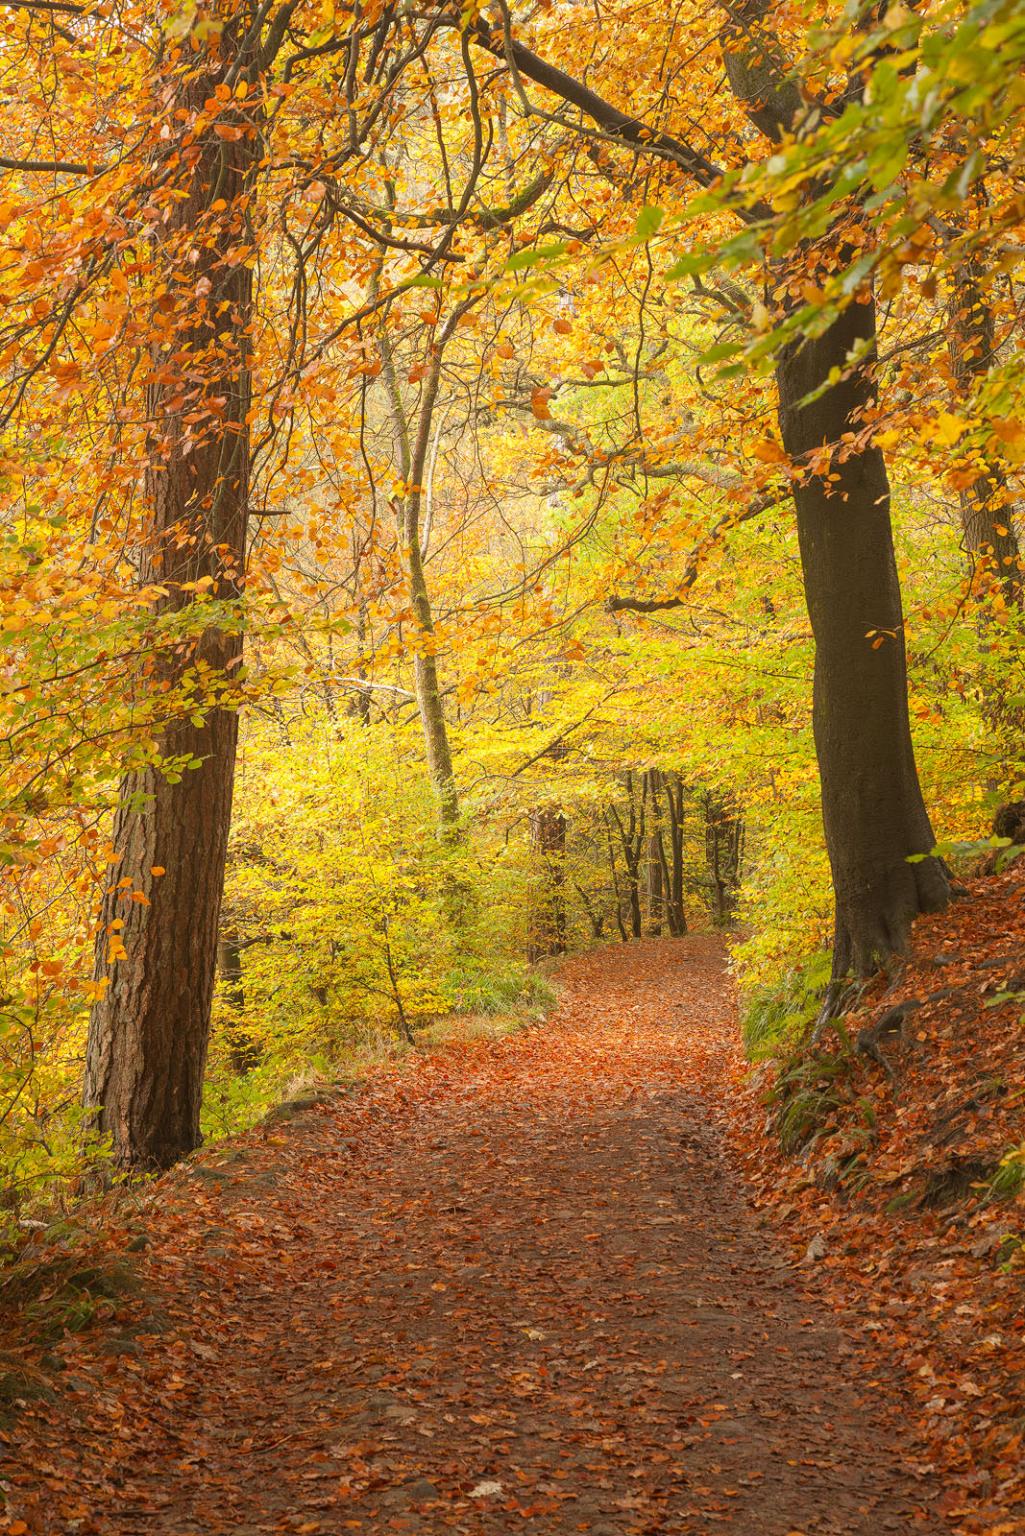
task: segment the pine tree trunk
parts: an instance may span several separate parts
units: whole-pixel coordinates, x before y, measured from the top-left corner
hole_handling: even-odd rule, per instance
[[[875,345],[875,306],[869,301],[852,304],[822,335],[792,345],[781,358],[777,372],[780,422],[785,450],[796,461],[830,443],[831,482],[811,471],[793,486],[805,593],[816,646],[813,710],[814,735],[821,779],[823,821],[836,898],[834,976],[870,973],[889,956],[906,948],[912,921],[920,912],[940,910],[949,900],[949,884],[942,864],[933,857],[911,864],[908,856],[928,853],[935,841],[920,789],[910,732],[902,606],[892,539],[888,479],[881,451],[856,433],[865,431],[862,417],[874,394],[865,364],[849,369],[847,355],[858,344]],[[822,387],[834,367],[846,375],[807,404],[803,398]]]
[[[113,832],[114,861],[100,916],[94,975],[103,992],[93,1007],[87,1047],[83,1102],[96,1110],[95,1124],[110,1136],[115,1162],[124,1168],[163,1169],[199,1145],[201,1096],[217,956],[218,928],[231,808],[238,726],[230,695],[242,654],[241,621],[206,628],[197,640],[165,649],[156,679],[174,700],[191,668],[205,669],[204,699],[181,705],[159,744],[164,758],[186,758],[200,765],[182,772],[177,783],[153,766],[123,783]],[[260,153],[258,127],[238,105],[217,120],[240,131],[232,142],[208,129],[171,157],[167,183],[159,195],[169,212],[157,238],[156,263],[173,305],[163,336],[172,346],[156,350],[148,413],[151,426],[142,580],[165,588],[160,610],[182,609],[195,601],[195,583],[205,584],[211,597],[228,602],[240,598],[243,580],[249,487],[251,269],[231,256],[249,240],[247,203]],[[174,101],[190,117],[212,95],[235,50],[234,25],[227,23],[205,68],[188,58],[193,77],[178,82]]]

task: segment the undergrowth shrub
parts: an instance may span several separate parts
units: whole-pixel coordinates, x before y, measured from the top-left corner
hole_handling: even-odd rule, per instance
[[[780,1057],[774,1079],[766,1097],[773,1126],[784,1154],[792,1155],[831,1129],[840,1107],[846,1100],[854,1062],[853,1046],[842,1020],[830,1021],[834,1037],[821,1044],[798,1045],[788,1054]]]
[[[1007,1201],[1017,1198],[1025,1188],[1025,1144],[1008,1151],[1001,1160],[999,1166],[989,1181],[988,1198]]]
[[[556,993],[548,981],[524,962],[510,960],[502,967],[470,958],[460,958],[451,968],[444,981],[444,991],[453,1009],[460,1012],[493,1015],[518,1010],[536,1014],[544,1012],[554,1004]]]
[[[750,1059],[758,1060],[792,1047],[802,1038],[815,1016],[830,977],[831,955],[827,950],[818,950],[798,965],[786,971],[778,980],[755,991],[748,1002],[742,1025],[744,1047]]]
[[[392,731],[314,715],[287,723],[287,741],[276,723],[246,722],[223,911],[238,944],[238,974],[218,984],[203,1120],[208,1135],[224,1135],[252,1123],[283,1096],[285,1085],[336,1080],[354,1061],[404,1041],[451,1012],[493,1014],[544,1009],[553,998],[549,986],[526,962],[533,879],[528,839],[508,837],[468,804],[459,837],[439,837],[434,799],[415,746]],[[290,779],[288,769],[298,749],[306,766],[301,782]]]

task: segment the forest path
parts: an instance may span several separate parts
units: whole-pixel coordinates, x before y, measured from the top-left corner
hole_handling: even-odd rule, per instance
[[[250,1536],[297,1531],[622,1536],[632,1533],[837,1536],[944,1531],[903,1459],[896,1410],[852,1320],[832,1317],[755,1221],[717,1128],[735,1031],[732,995],[716,939],[699,936],[603,950],[567,963],[559,1013],[547,1024],[496,1043],[432,1051],[411,1068],[374,1074],[355,1096],[309,1112],[288,1127],[257,1131],[163,1181],[147,1209],[147,1314],[117,1338],[96,1329],[70,1343],[61,1405],[29,1410],[16,1432],[26,1459],[14,1475],[29,1530],[128,1536]]]

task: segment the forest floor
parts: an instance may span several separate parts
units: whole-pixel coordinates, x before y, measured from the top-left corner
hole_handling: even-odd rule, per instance
[[[515,1035],[436,1048],[371,1073],[352,1093],[203,1153],[137,1196],[117,1240],[142,1283],[110,1303],[110,1316],[49,1346],[61,1389],[0,1427],[8,1505],[0,1530],[121,1536],[262,1536],[266,1533],[487,1533],[710,1536],[858,1536],[947,1532],[938,1504],[947,1490],[913,1431],[912,1395],[859,1308],[845,1307],[822,1264],[804,1261],[748,1198],[736,1134],[739,1061],[734,1001],[718,939],[701,935],[599,950],[565,964],[556,1016]]]

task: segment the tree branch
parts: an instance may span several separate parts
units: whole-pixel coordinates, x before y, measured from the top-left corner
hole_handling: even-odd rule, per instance
[[[77,15],[84,15],[88,13],[90,7],[73,3],[72,0],[0,0],[0,8]]]
[[[726,175],[725,171],[687,143],[664,131],[650,127],[639,119],[621,111],[581,82],[545,60],[503,30],[482,17],[471,26],[466,35],[475,43],[499,59],[507,61],[511,69],[584,112],[603,131],[640,152],[654,154],[681,167],[702,187],[712,187]],[[747,220],[763,219],[772,211],[760,208],[737,211]]]
[[[785,493],[781,491],[758,499],[740,512],[732,512],[722,517],[696,545],[689,558],[676,595],[671,597],[643,599],[612,595],[606,600],[605,607],[609,613],[627,612],[650,613],[685,606],[687,595],[696,581],[703,561],[709,550],[733,528],[759,516],[779,503]]]
[[[84,163],[59,160],[47,160],[21,159],[0,157],[0,168],[19,171],[90,176],[101,173],[106,167],[100,165],[91,166]],[[0,4],[9,4],[11,0],[0,0]]]

